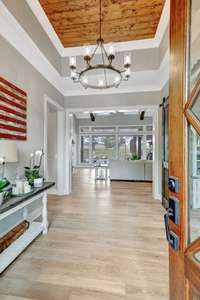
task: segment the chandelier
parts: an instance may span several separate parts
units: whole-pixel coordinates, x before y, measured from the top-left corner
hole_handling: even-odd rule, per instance
[[[102,37],[102,9],[101,0],[99,5],[100,9],[99,14],[99,39],[97,40],[97,44],[93,52],[92,52],[90,47],[88,45],[85,49],[84,60],[84,68],[78,72],[77,68],[77,64],[76,57],[70,57],[70,63],[69,63],[71,74],[71,78],[75,83],[79,83],[85,88],[101,89],[105,89],[114,87],[118,87],[122,81],[126,81],[130,78],[131,74],[131,69],[130,71],[131,63],[131,58],[128,54],[124,58],[124,64],[123,69],[118,69],[120,68],[114,66],[113,63],[115,59],[115,50],[112,44],[107,47],[104,45],[104,41]]]

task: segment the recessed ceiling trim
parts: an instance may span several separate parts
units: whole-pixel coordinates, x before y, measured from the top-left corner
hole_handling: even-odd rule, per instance
[[[41,25],[49,37],[55,47],[59,53],[63,57],[68,57],[74,55],[78,56],[83,54],[83,47],[74,47],[64,48],[55,31],[38,0],[25,0],[31,9]],[[165,31],[169,23],[170,9],[170,0],[166,0],[161,16],[158,27],[156,33],[155,38],[151,39],[140,40],[125,42],[121,42],[115,43],[118,52],[135,50],[142,49],[155,48],[159,47],[160,44]]]

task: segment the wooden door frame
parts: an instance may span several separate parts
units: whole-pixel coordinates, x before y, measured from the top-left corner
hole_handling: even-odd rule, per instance
[[[178,193],[169,192],[169,196],[178,198],[180,203],[180,222],[178,226],[171,222],[170,223],[170,229],[176,233],[180,238],[180,247],[179,251],[175,251],[172,247],[169,247],[169,261],[170,283],[170,300],[184,300],[186,296],[186,290],[187,288],[184,276],[184,254],[187,244],[187,230],[186,226],[187,214],[187,146],[187,126],[186,119],[184,115],[184,108],[186,103],[187,95],[187,47],[188,43],[187,39],[188,23],[188,10],[189,0],[171,0],[171,7],[170,30],[170,73],[169,96],[169,176],[174,176],[179,178],[180,182],[180,189]]]

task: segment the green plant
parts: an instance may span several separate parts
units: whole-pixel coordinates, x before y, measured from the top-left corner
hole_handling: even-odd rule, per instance
[[[140,157],[135,153],[133,153],[130,158],[130,160],[140,160]]]
[[[25,169],[25,176],[27,179],[30,185],[33,185],[34,183],[34,179],[36,179],[40,177],[39,172],[39,167],[35,167],[32,169],[28,167],[23,168]]]

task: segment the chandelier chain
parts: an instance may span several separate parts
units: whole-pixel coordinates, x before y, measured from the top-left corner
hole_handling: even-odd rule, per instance
[[[102,17],[101,19],[102,11],[102,0],[100,0],[99,3],[99,22],[100,30],[99,28],[100,32],[100,39],[102,39]]]
[[[102,19],[103,21],[102,12],[102,6],[103,0],[99,0],[99,39],[97,39],[97,44],[94,50],[91,53],[91,49],[88,45],[86,48],[84,59],[86,65],[82,70],[78,71],[76,64],[76,58],[71,56],[70,63],[71,75],[71,79],[76,83],[81,83],[84,88],[103,89],[109,88],[118,87],[122,81],[126,81],[130,78],[131,74],[130,68],[131,64],[131,59],[129,55],[124,56],[124,68],[121,69],[112,65],[115,58],[115,52],[114,48],[111,44],[108,49],[104,45],[104,41],[102,37]],[[98,60],[103,60],[97,63],[95,58],[94,60],[96,54],[101,54],[97,56]],[[98,69],[101,73],[97,74]],[[96,76],[99,75],[99,78]],[[97,77],[97,79],[94,78]]]

